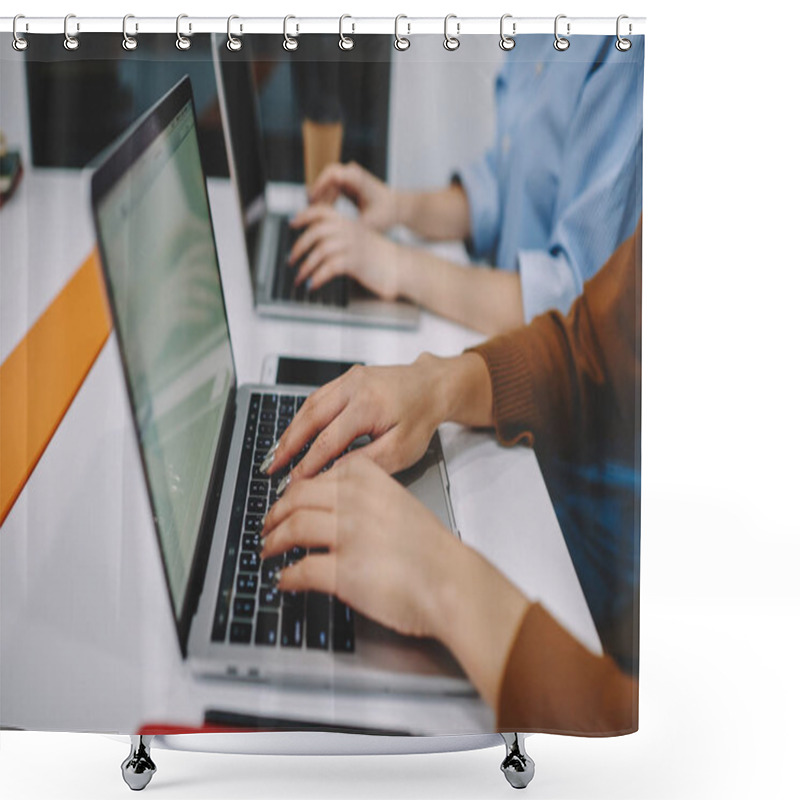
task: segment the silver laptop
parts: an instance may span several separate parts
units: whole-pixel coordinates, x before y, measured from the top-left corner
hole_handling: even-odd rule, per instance
[[[415,329],[419,324],[419,307],[404,301],[384,302],[349,277],[337,277],[318,290],[310,291],[305,284],[294,286],[295,269],[288,267],[287,256],[301,231],[290,227],[290,215],[269,212],[267,198],[267,173],[260,127],[260,115],[252,64],[241,52],[231,53],[226,48],[227,37],[213,34],[212,49],[223,128],[230,172],[238,197],[245,235],[255,308],[259,314],[297,319]]]
[[[262,564],[259,555],[263,516],[274,501],[280,475],[265,477],[259,467],[273,441],[284,431],[310,389],[298,386],[237,385],[215,243],[200,155],[190,81],[186,78],[139,120],[92,176],[92,205],[106,283],[180,647],[195,673],[237,679],[408,692],[473,693],[470,684],[446,650],[434,642],[400,636],[354,613],[334,597],[313,593],[281,594],[272,587],[274,571],[307,555],[299,548]],[[397,477],[457,535],[449,497],[447,475],[439,442],[435,439],[422,461]]]

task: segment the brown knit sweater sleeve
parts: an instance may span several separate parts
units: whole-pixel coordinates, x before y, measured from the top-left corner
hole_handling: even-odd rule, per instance
[[[497,716],[497,730],[505,732],[545,732],[591,736],[605,736],[632,733],[638,729],[638,681],[622,672],[609,655],[597,656],[592,654],[563,628],[542,606],[537,603],[530,605],[523,619],[508,658],[501,686]]]
[[[499,440],[507,445],[522,442],[536,446],[537,452],[550,453],[564,458],[591,457],[599,450],[605,458],[620,457],[632,464],[636,454],[631,451],[638,436],[641,375],[640,341],[641,325],[641,246],[642,226],[641,218],[634,234],[619,247],[602,269],[585,284],[583,294],[576,299],[566,317],[556,311],[546,312],[521,329],[494,338],[471,350],[484,358],[490,373],[493,397],[493,420]]]

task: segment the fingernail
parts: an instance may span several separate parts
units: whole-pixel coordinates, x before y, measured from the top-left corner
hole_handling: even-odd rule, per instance
[[[291,472],[282,478],[277,487],[276,492],[277,496],[281,496],[282,494],[291,483],[292,476]]]
[[[260,536],[260,541],[261,549],[263,550],[266,545],[267,540],[267,536],[262,536],[261,538]]]
[[[280,568],[274,571],[272,583],[272,588],[277,588],[280,582],[282,574],[282,570]]]
[[[265,474],[274,461],[276,453],[280,440],[278,439],[270,448],[267,453],[259,468],[259,473]]]

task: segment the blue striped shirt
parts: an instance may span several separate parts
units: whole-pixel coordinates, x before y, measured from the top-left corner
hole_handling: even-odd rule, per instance
[[[615,37],[575,36],[568,51],[556,52],[551,35],[518,36],[496,81],[496,135],[492,146],[484,157],[457,175],[469,199],[472,253],[502,269],[520,272],[525,320],[554,307],[566,313],[585,283],[635,229],[642,207],[642,109],[644,37],[634,37],[631,50],[620,53],[614,46]]]

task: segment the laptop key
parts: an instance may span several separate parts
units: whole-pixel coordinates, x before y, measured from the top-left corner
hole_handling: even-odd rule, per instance
[[[263,515],[246,515],[245,521],[244,530],[250,532],[260,532],[262,529],[262,519]]]
[[[271,420],[261,422],[258,428],[258,438],[267,438],[271,439],[273,437],[275,421],[275,416],[273,411],[273,419]]]
[[[266,497],[262,496],[251,496],[248,501],[247,512],[257,514],[259,513],[263,514],[266,510]]]
[[[302,605],[290,605],[288,606],[284,603],[282,614],[281,627],[281,645],[284,647],[298,648],[302,646],[304,622],[303,618],[304,614],[304,609]]]
[[[255,595],[258,583],[257,576],[253,573],[246,573],[238,576],[236,586],[237,594],[251,594]]]
[[[233,617],[252,617],[255,612],[255,598],[251,597],[238,597],[234,599],[233,612]]]
[[[261,577],[263,583],[271,585],[274,581],[276,572],[282,568],[284,564],[284,559],[283,554],[277,556],[268,558],[264,560],[261,566]]]
[[[354,615],[352,609],[334,597],[333,602],[333,650],[337,652],[354,652],[355,648],[354,623]]]
[[[267,481],[251,481],[249,489],[251,496],[255,495],[262,496],[266,496],[269,490],[269,486]]]
[[[260,533],[245,533],[242,538],[241,546],[243,551],[252,551],[258,553],[261,551],[262,547],[260,541]]]
[[[252,636],[252,632],[253,626],[251,622],[245,622],[235,621],[231,623],[230,634],[230,642],[238,644],[250,644]]]
[[[257,552],[253,551],[247,551],[240,554],[239,561],[239,568],[241,572],[258,572],[260,561],[260,559]]]
[[[273,608],[277,611],[279,609],[281,600],[281,594],[279,590],[270,586],[262,587],[259,592],[259,608]]]
[[[274,646],[277,642],[278,634],[278,614],[273,612],[264,611],[260,611],[256,618],[255,644],[260,645]]]
[[[306,644],[308,648],[327,650],[330,646],[330,614],[331,600],[330,596],[310,591],[307,596],[306,615]]]

